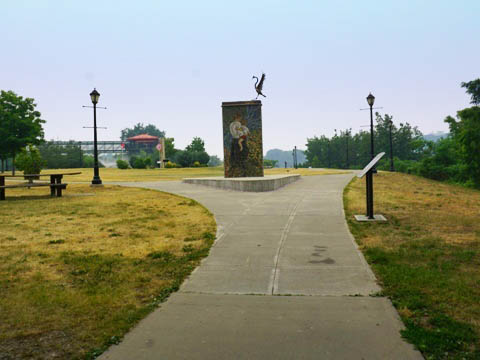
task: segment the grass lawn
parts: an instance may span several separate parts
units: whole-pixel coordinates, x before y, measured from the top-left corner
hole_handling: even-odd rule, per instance
[[[352,172],[348,170],[326,169],[316,169],[300,168],[296,169],[275,168],[271,169],[265,169],[265,175],[270,175],[293,174],[299,174],[302,176],[331,175],[338,174],[344,174]]]
[[[480,359],[480,191],[460,187],[404,174],[381,172],[374,177],[375,197],[375,213],[385,214],[389,223],[356,223],[352,215],[365,213],[365,180],[354,179],[344,191],[344,200],[347,219],[352,232],[383,287],[383,295],[388,296],[401,315],[406,327],[401,335],[419,348],[427,359]]]
[[[179,180],[189,177],[199,177],[222,176],[224,175],[223,167],[210,167],[206,168],[190,168],[168,169],[132,169],[100,168],[100,176],[103,182],[139,182],[158,181]],[[265,169],[265,175],[290,174],[299,174],[303,176],[336,174],[348,172],[344,170],[325,169],[289,169],[275,168],[275,169]],[[84,168],[80,169],[73,169],[43,170],[42,174],[61,172],[75,172],[79,171],[83,174],[72,176],[66,176],[64,181],[69,182],[73,181],[80,182],[90,182],[93,177],[93,169],[89,168]]]
[[[157,191],[113,186],[94,188],[81,184],[71,184],[61,198],[50,198],[48,188],[8,189],[7,200],[0,203],[0,359],[30,358],[41,359],[63,359],[90,358],[99,353],[109,344],[117,342],[126,331],[152,310],[172,292],[177,290],[183,280],[207,254],[215,238],[216,224],[211,213],[195,201]]]

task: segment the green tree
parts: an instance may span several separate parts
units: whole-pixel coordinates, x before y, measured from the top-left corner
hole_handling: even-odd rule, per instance
[[[329,153],[329,144],[330,140],[326,137],[322,135],[321,137],[314,136],[313,138],[308,138],[307,141],[305,153],[309,166],[316,167],[327,167],[330,160]]]
[[[194,137],[190,145],[187,146],[185,150],[191,152],[205,152],[205,145],[203,140],[199,137]]]
[[[316,155],[315,155],[312,160],[311,165],[314,168],[321,168],[322,166],[320,161]]]
[[[222,165],[222,163],[223,163],[219,157],[215,155],[211,155],[209,160],[208,165],[210,167],[214,167]]]
[[[35,110],[36,105],[33,98],[24,98],[16,94],[12,91],[2,91],[0,93],[0,139],[2,140],[0,144],[0,158],[3,160],[9,157],[15,159],[16,155],[25,147],[29,144],[34,145],[38,145],[43,141],[44,133],[42,125],[45,121],[40,118],[41,114]],[[15,174],[15,169],[13,166],[12,173]]]
[[[21,150],[15,160],[15,164],[19,170],[21,170],[26,174],[39,174],[45,162],[43,161],[39,151],[36,147],[32,146],[27,146]]]
[[[268,167],[275,168],[278,162],[278,160],[275,160],[263,159],[263,163],[265,167]]]
[[[178,151],[174,146],[174,138],[167,138],[169,137],[165,138],[165,155],[167,159],[172,159],[177,151]]]
[[[126,141],[129,137],[131,137],[142,134],[147,134],[152,136],[156,136],[160,138],[165,136],[165,132],[158,129],[155,125],[151,124],[144,125],[143,123],[138,123],[132,128],[126,128],[122,130],[121,131],[121,139],[122,141]]]
[[[83,155],[83,157],[82,161],[83,165],[81,165],[85,168],[93,168],[94,166],[94,157],[91,155]],[[98,161],[98,165],[100,168],[104,168],[105,167],[103,163],[100,161]]]
[[[193,164],[193,160],[192,153],[187,151],[182,150],[178,150],[175,157],[175,163],[177,163],[181,165],[183,167],[189,167]]]
[[[450,180],[454,180],[458,182],[461,182],[465,180],[465,168],[459,161],[459,150],[458,145],[452,137],[448,137],[439,140],[438,142],[428,144],[431,148],[431,153],[420,161],[420,165],[418,167],[418,174],[425,177],[441,181]]]
[[[457,122],[453,117],[449,116],[445,120],[449,125],[451,134],[458,145],[461,159],[465,164],[467,169],[469,180],[475,187],[480,187],[480,107],[474,106],[457,112]]]
[[[463,82],[461,83],[461,87],[466,88],[466,92],[471,96],[471,104],[473,104],[477,107],[480,103],[480,78],[467,82]]]
[[[210,159],[210,157],[207,152],[203,151],[193,151],[192,153],[191,151],[192,161],[193,163],[198,162],[202,165],[207,165]]]
[[[352,136],[350,130],[339,131],[335,130],[334,136],[330,138],[324,136],[308,138],[307,141],[305,154],[307,158],[307,166],[317,167],[338,168],[347,168],[347,145],[348,147],[348,166],[351,168],[363,168],[371,159],[371,136],[370,131],[360,131]],[[422,134],[418,129],[407,123],[400,123],[399,126],[392,125],[392,134],[394,155],[403,160],[418,160],[423,157],[427,146]],[[376,112],[376,124],[374,130],[374,144],[376,154],[383,152],[390,153],[390,123],[392,123],[392,116],[386,114],[383,116]]]
[[[50,169],[67,168],[81,168],[85,166],[83,162],[84,154],[79,145],[78,145],[72,140],[66,145],[57,145],[52,141],[47,142],[42,144],[38,146],[38,148],[42,157],[46,163],[46,167]]]
[[[210,159],[210,157],[205,150],[205,145],[203,140],[198,137],[194,137],[191,143],[186,147],[184,151],[178,150],[175,153],[173,157],[175,162],[179,164],[183,167],[189,167],[193,166],[195,162],[199,162],[202,165],[207,165]]]
[[[387,114],[383,116],[376,112],[376,124],[374,133],[375,143],[375,153],[385,152],[389,157],[390,151],[390,144],[389,140],[390,132],[390,124],[392,124],[392,133],[393,151],[395,156],[402,160],[419,160],[422,156],[426,145],[426,141],[423,137],[423,134],[419,131],[417,127],[413,127],[408,123],[400,123],[398,127],[393,124],[393,117]]]

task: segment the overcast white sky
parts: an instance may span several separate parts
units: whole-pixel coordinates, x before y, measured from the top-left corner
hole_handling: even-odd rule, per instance
[[[175,139],[176,148],[184,148],[195,135],[204,138],[208,153],[222,156],[221,102],[249,100],[256,96],[251,77],[263,71],[268,75],[264,86],[263,113],[264,149],[304,147],[307,137],[324,134],[330,136],[337,129],[353,128],[354,133],[370,121],[368,112],[358,110],[367,106],[365,98],[370,91],[376,96],[376,103],[397,122],[409,122],[425,133],[448,129],[442,119],[469,105],[469,99],[459,83],[480,77],[480,1],[260,1],[78,1],[16,0],[1,2],[0,29],[2,40],[0,89],[13,91],[22,96],[35,98],[44,119],[47,139],[66,140],[92,140],[92,130],[81,127],[92,126],[92,110],[81,107],[90,104],[89,94],[94,86],[101,94],[99,106],[107,106],[108,110],[98,110],[98,124],[109,128],[99,131],[99,140],[118,140],[122,129],[138,122],[154,124]]]

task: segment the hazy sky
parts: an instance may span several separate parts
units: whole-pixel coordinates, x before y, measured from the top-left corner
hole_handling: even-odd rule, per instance
[[[469,98],[459,84],[480,77],[480,1],[421,1],[260,1],[94,1],[0,0],[0,31],[2,35],[0,89],[13,91],[22,96],[35,98],[45,123],[46,138],[60,140],[93,140],[92,130],[81,128],[93,124],[92,109],[84,109],[81,105],[91,105],[89,94],[94,86],[101,94],[99,106],[107,106],[108,110],[98,110],[98,126],[107,126],[108,130],[99,130],[99,140],[118,140],[122,129],[138,122],[154,124],[175,139],[176,148],[184,148],[195,135],[204,138],[208,152],[222,157],[221,101],[251,100],[256,96],[251,75],[268,74],[263,90],[268,98],[262,100],[264,149],[304,147],[307,138],[316,135],[332,135],[335,129],[353,128],[354,133],[370,122],[368,111],[358,111],[367,106],[365,98],[370,91],[376,96],[376,103],[397,122],[409,122],[425,133],[448,129],[442,119],[469,105]]]

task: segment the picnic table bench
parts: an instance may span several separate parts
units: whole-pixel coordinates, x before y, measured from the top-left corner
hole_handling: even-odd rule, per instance
[[[62,183],[62,179],[64,175],[77,175],[82,173],[80,172],[71,172],[69,173],[61,173],[39,174],[10,175],[4,174],[0,174],[0,200],[5,200],[5,189],[10,188],[21,188],[25,187],[29,188],[34,187],[49,186],[51,191],[51,196],[62,197],[62,190],[66,189],[68,183]],[[5,185],[5,178],[23,178],[28,182],[23,182],[15,184],[11,184]],[[45,181],[41,182],[34,182],[34,180],[37,180],[41,177],[47,177],[50,176],[50,182]]]

